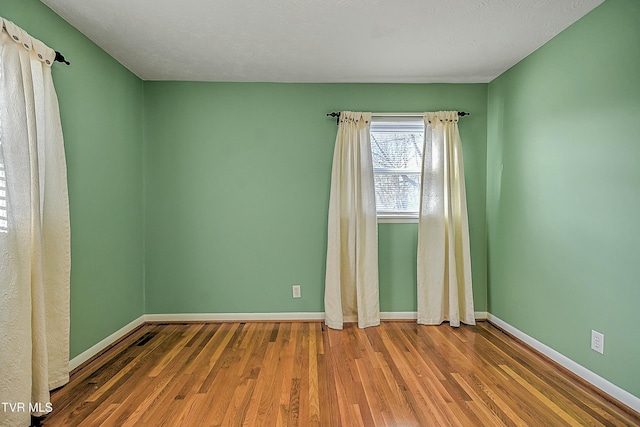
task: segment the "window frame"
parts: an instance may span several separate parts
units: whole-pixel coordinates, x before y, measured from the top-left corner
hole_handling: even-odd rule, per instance
[[[4,234],[8,233],[9,227],[8,209],[7,196],[7,187],[5,167],[3,158],[2,153],[2,145],[0,141],[0,233]]]
[[[372,158],[373,160],[373,132],[380,132],[409,133],[423,133],[422,143],[424,151],[424,135],[425,129],[423,117],[414,115],[398,116],[381,116],[372,116],[370,127],[370,133]],[[414,212],[378,212],[377,199],[376,197],[376,215],[378,223],[418,223],[419,219],[419,210]],[[406,171],[406,169],[378,168],[373,167],[374,180],[377,172],[388,173],[397,170]],[[422,159],[421,158],[419,169],[410,173],[422,173]]]

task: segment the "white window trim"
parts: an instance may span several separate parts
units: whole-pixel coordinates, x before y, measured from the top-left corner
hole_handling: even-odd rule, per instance
[[[419,223],[419,218],[418,214],[387,214],[381,213],[377,215],[377,223]]]
[[[421,121],[422,113],[383,113],[385,114],[373,115],[372,122],[396,122],[393,124],[389,124],[387,127],[379,125],[377,127],[379,131],[387,131],[392,132],[397,130],[397,124],[400,122],[409,122],[414,123]],[[377,223],[419,223],[419,212],[411,212],[403,213],[391,212],[387,213],[383,212],[381,213],[377,213]],[[412,127],[405,124],[404,128],[408,130],[420,131],[424,132],[424,126],[422,122]],[[384,169],[379,172],[395,172],[395,169]]]

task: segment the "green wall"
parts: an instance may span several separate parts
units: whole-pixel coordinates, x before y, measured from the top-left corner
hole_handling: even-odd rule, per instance
[[[71,316],[70,356],[74,357],[143,314],[143,254],[142,155],[143,83],[139,79],[37,0],[1,0],[0,16],[12,21],[51,47],[65,54],[72,66],[54,63],[53,73],[59,101],[67,158],[72,238]]]
[[[636,0],[609,0],[490,84],[489,97],[487,190],[488,250],[489,269],[488,304],[491,313],[635,395],[640,397],[640,330],[636,321],[640,304],[640,166],[640,3]],[[592,328],[605,334],[605,354],[601,355],[589,349]]]
[[[289,84],[243,83],[145,82],[146,236],[146,313],[251,312],[323,312],[323,299],[327,217],[331,164],[336,133],[335,120],[324,116],[327,112],[344,109],[374,111],[422,111],[442,109],[458,109],[473,112],[460,123],[465,158],[476,310],[486,311],[486,276],[485,195],[487,84],[439,84]],[[416,224],[381,224],[379,230],[381,311],[415,311],[415,268]],[[302,299],[291,299],[291,284],[302,284]]]

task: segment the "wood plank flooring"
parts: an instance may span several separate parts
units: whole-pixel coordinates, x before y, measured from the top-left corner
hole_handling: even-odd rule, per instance
[[[355,426],[565,426],[601,425],[608,426],[640,425],[640,418],[613,405],[584,385],[486,322],[480,322],[476,327],[421,326],[411,322],[384,322],[381,326],[361,330],[351,323],[342,331],[326,329],[318,322],[146,324],[105,353],[73,374],[69,384],[52,393],[53,412],[43,419],[43,426]]]

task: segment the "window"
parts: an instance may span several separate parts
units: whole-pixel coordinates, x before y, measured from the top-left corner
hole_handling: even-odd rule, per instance
[[[370,129],[377,213],[380,222],[416,222],[418,217],[420,199],[422,159],[424,144],[424,123],[422,118],[410,117],[373,117]]]
[[[2,148],[0,144],[0,233],[8,233],[7,203],[6,198],[6,179],[5,174],[4,163],[2,157]]]

